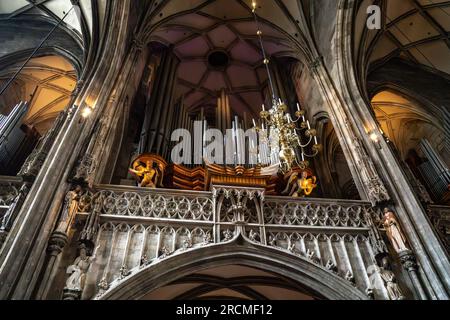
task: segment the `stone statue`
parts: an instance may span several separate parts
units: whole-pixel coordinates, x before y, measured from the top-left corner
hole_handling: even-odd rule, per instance
[[[300,197],[309,196],[317,186],[316,182],[317,178],[314,176],[308,179],[308,172],[304,170],[301,174],[301,178],[299,178],[297,172],[293,172],[287,184],[286,189],[281,194],[288,194],[292,197]]]
[[[67,273],[70,274],[69,278],[67,279],[65,289],[69,290],[82,292],[84,288],[85,283],[86,275],[90,266],[96,259],[95,252],[97,251],[98,247],[94,250],[94,256],[87,256],[87,250],[86,245],[82,244],[79,249],[79,256],[75,259],[74,263],[67,268]]]
[[[149,263],[149,260],[146,254],[144,254],[141,258],[140,262],[140,266],[142,267],[145,266]]]
[[[142,162],[137,162],[134,164],[132,170],[130,167],[129,171],[134,174],[138,177],[140,181],[139,186],[140,187],[156,188],[159,175],[157,168],[158,168],[158,163],[147,160],[144,166]]]
[[[390,209],[386,208],[384,210],[384,215],[382,221],[383,226],[387,236],[392,245],[397,253],[404,251],[409,250],[406,245],[407,239],[402,232],[399,224],[394,213]]]
[[[62,214],[58,224],[57,230],[61,232],[67,232],[67,229],[70,228],[73,219],[78,211],[79,207],[78,207],[81,195],[83,192],[82,186],[77,185],[74,190],[69,191],[66,195]]]
[[[396,278],[394,273],[390,270],[390,266],[389,261],[387,257],[382,258],[382,266],[379,270],[380,275],[385,285],[388,295],[391,300],[404,300],[405,298],[398,285],[396,281]]]

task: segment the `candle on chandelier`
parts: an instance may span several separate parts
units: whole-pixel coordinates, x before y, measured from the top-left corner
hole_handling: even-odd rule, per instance
[[[265,106],[266,105],[262,104],[262,111],[265,111]]]
[[[314,136],[315,145],[318,145],[318,141],[317,136]]]
[[[256,124],[255,119],[252,119],[254,127],[256,128]]]
[[[308,119],[307,122],[308,130],[312,129],[311,128],[309,121]]]
[[[299,103],[297,103],[297,110],[300,111],[301,111],[301,109]]]

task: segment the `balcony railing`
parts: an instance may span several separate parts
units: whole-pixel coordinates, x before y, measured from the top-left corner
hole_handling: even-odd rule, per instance
[[[90,298],[101,295],[107,290],[129,276],[143,268],[160,262],[169,256],[210,245],[232,241],[239,234],[250,242],[277,249],[294,256],[304,259],[347,280],[360,290],[369,294],[375,288],[373,275],[366,273],[369,267],[375,265],[376,239],[372,219],[378,215],[369,202],[316,199],[298,199],[285,197],[265,196],[264,190],[221,186],[214,186],[211,192],[198,192],[111,186],[102,185],[80,197],[78,209],[78,218],[85,219],[85,226],[80,239],[92,241],[97,248],[94,261],[88,273],[84,296]],[[380,297],[386,296],[386,292],[377,292]]]

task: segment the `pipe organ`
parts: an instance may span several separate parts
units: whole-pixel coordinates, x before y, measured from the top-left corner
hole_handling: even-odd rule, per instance
[[[425,162],[418,167],[418,169],[421,175],[432,195],[435,201],[440,202],[445,198],[447,198],[450,184],[450,170],[446,164],[441,158],[440,156],[434,149],[427,139],[422,139],[420,146],[422,151],[428,161]]]
[[[22,102],[15,106],[8,116],[0,115],[0,174],[5,175],[15,175],[19,171],[20,167],[34,147],[38,141],[39,135],[36,130],[25,125],[23,125],[23,120],[28,110],[28,103]]]

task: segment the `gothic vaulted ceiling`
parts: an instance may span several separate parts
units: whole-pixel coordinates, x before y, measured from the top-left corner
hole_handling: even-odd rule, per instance
[[[420,64],[446,74],[450,74],[450,41],[449,37],[450,25],[450,1],[442,0],[382,0],[383,26],[381,30],[368,31],[366,27],[366,20],[368,16],[366,12],[367,8],[374,1],[366,0],[361,3],[356,23],[356,34],[355,49],[364,60],[362,66],[367,62],[378,66],[395,57],[400,57],[416,64]]]
[[[0,20],[7,20],[22,17],[28,17],[39,16],[48,18],[54,21],[59,21],[64,18],[65,14],[72,8],[71,0],[0,0]],[[92,36],[96,24],[98,23],[99,28],[102,28],[107,2],[107,0],[80,0],[74,8],[67,16],[64,20],[64,25],[85,41],[85,47]]]
[[[161,42],[174,47],[174,51],[181,61],[178,72],[178,84],[177,91],[178,97],[184,94],[184,102],[192,111],[201,106],[213,106],[217,103],[218,91],[225,89],[230,98],[231,108],[238,113],[246,112],[251,113],[257,112],[263,101],[261,90],[267,79],[262,63],[263,59],[256,34],[257,28],[251,10],[251,1],[220,0],[210,1],[174,1],[163,1],[155,11],[151,20],[153,24],[161,24],[157,29],[152,31],[149,40]],[[270,56],[295,56],[296,50],[290,37],[301,38],[301,32],[296,20],[300,19],[300,11],[295,1],[272,1],[260,0],[258,12],[265,48]],[[219,68],[214,67],[208,62],[208,58],[213,51],[222,51],[228,61]]]
[[[403,159],[406,159],[410,149],[415,149],[420,152],[419,144],[421,139],[425,138],[432,144],[436,151],[443,155],[445,151],[445,135],[443,129],[439,124],[439,120],[424,109],[414,101],[393,91],[382,91],[373,98],[372,103],[376,116],[384,133],[393,141]]]
[[[29,109],[27,114],[24,119],[24,123],[35,128],[42,135],[50,128],[54,120],[61,111],[65,109],[69,102],[71,93],[75,89],[77,78],[76,72],[71,64],[63,58],[58,56],[48,56],[32,59],[26,66],[12,86],[8,88],[7,94],[3,95],[0,99],[0,112],[3,114],[8,114],[12,107],[20,101],[29,101]],[[10,69],[8,73],[0,77],[0,86],[2,86],[12,75],[16,70],[17,66]],[[8,100],[8,96],[14,98]]]
[[[166,286],[156,290],[148,294],[141,299],[146,300],[208,300],[212,299],[255,300],[312,300],[320,298],[304,289],[299,284],[288,281],[277,275],[253,268],[236,265],[212,268],[180,279]]]

